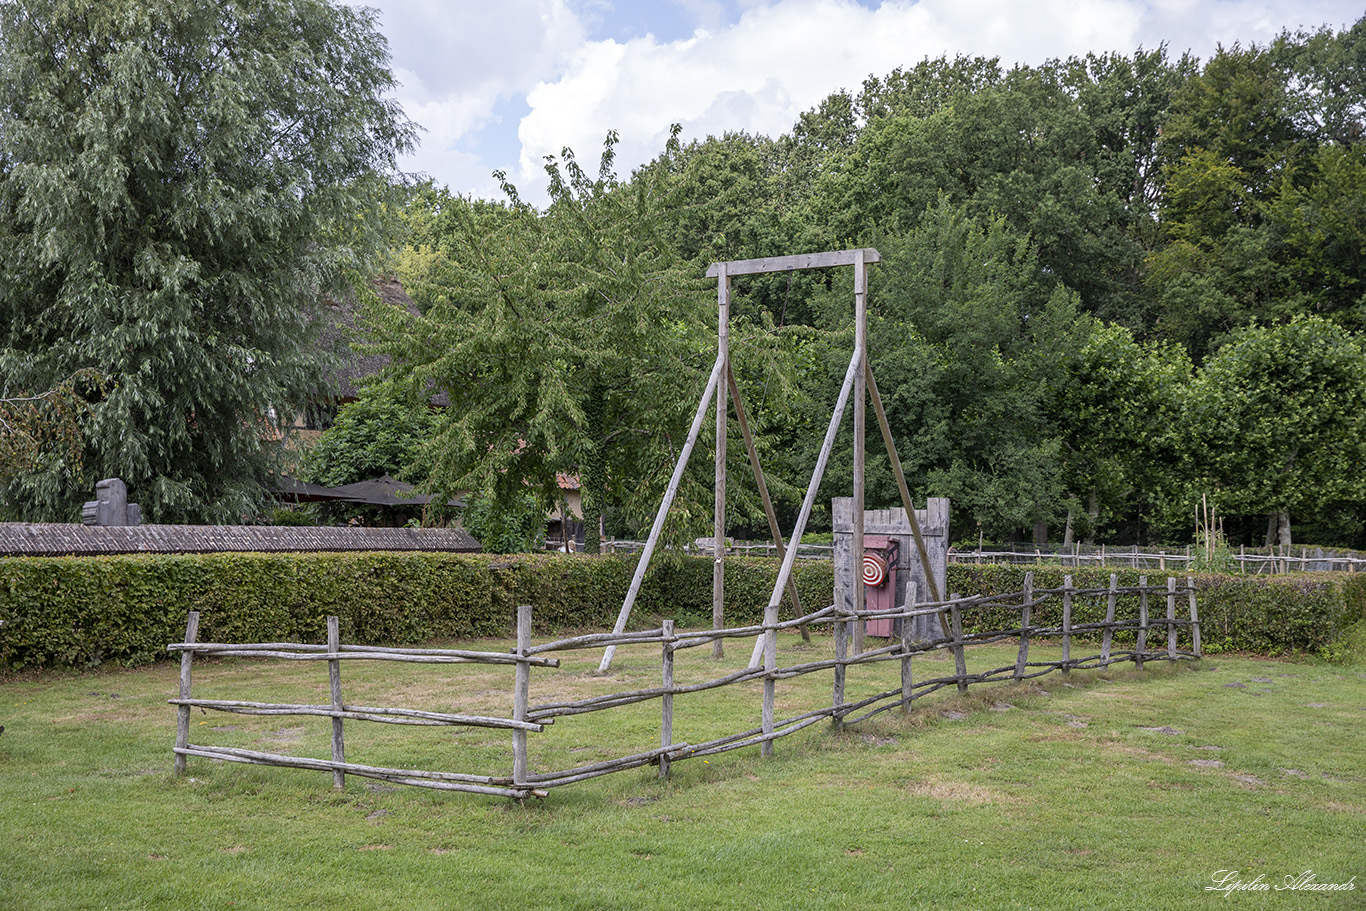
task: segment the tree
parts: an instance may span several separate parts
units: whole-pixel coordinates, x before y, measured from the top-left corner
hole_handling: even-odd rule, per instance
[[[1270,528],[1284,545],[1291,542],[1291,517],[1305,521],[1321,510],[1343,502],[1359,504],[1366,499],[1366,479],[1360,468],[1366,461],[1366,353],[1359,338],[1321,317],[1298,317],[1286,325],[1240,328],[1204,365],[1189,388],[1182,412],[1192,498],[1207,492],[1220,514],[1270,516]]]
[[[433,469],[426,483],[435,493],[469,490],[498,509],[518,512],[528,491],[546,507],[558,497],[557,472],[577,472],[583,493],[587,549],[595,549],[599,518],[608,505],[622,505],[634,517],[647,517],[658,502],[685,435],[715,347],[707,325],[706,287],[695,270],[687,268],[662,235],[669,183],[665,170],[650,170],[626,185],[612,171],[614,137],[609,135],[596,177],[585,173],[569,150],[548,165],[550,205],[544,214],[521,201],[514,186],[504,183],[509,202],[494,206],[445,196],[425,259],[404,258],[423,265],[423,293],[414,296],[424,316],[380,310],[372,312],[379,349],[393,360],[387,374],[415,392],[433,387],[450,397],[429,447]],[[701,485],[690,485],[676,506],[684,524],[699,525]]]
[[[382,218],[397,154],[411,144],[414,129],[387,95],[395,85],[372,13],[323,0],[253,0],[210,7],[187,0],[0,0],[0,308],[0,372],[17,388],[46,389],[80,370],[95,369],[109,382],[83,423],[86,459],[95,476],[121,476],[153,521],[238,521],[258,504],[272,455],[271,428],[323,387],[325,358],[316,342],[321,297],[366,279],[383,234]],[[86,495],[68,462],[52,460],[11,480],[3,494],[16,511],[30,519],[70,520]]]

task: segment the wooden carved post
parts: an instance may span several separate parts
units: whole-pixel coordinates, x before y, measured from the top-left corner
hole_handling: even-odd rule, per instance
[[[1020,643],[1014,675],[1015,680],[1023,679],[1027,666],[1033,596],[1033,571],[1028,571],[1025,576],[1023,589]]]
[[[910,714],[912,708],[913,690],[911,644],[910,633],[912,622],[910,617],[902,617],[901,622],[901,646],[903,657],[901,663],[901,673],[902,705],[904,713]],[[914,610],[917,602],[917,593],[915,581],[908,582],[905,606],[907,610]]]
[[[1110,662],[1111,647],[1113,636],[1113,625],[1116,611],[1117,587],[1117,574],[1111,573],[1105,623],[1102,640],[1101,667],[1107,667]]]
[[[950,613],[952,645],[955,661],[955,669],[959,693],[966,693],[968,689],[966,665],[962,631],[961,610],[957,602],[959,596],[955,593],[951,595]]]
[[[724,584],[727,422],[728,414],[728,391],[726,382],[720,382],[716,390],[715,499],[713,533],[713,628],[718,631],[724,627]],[[726,263],[720,263],[718,275],[718,359],[724,376],[729,367],[728,349],[730,280]],[[723,658],[723,640],[718,636],[712,643],[713,658]]]
[[[662,626],[664,641],[662,645],[662,687],[664,691],[662,703],[661,748],[672,745],[673,711],[674,661],[673,641],[674,637],[674,620],[664,620]],[[670,770],[670,759],[666,752],[660,756],[659,775],[660,779],[668,779]]]
[[[514,721],[524,722],[528,711],[530,664],[525,660],[531,644],[532,610],[531,605],[519,605],[517,611],[517,644],[516,651],[518,660],[516,667],[513,714]],[[527,733],[524,728],[515,728],[513,732],[513,786],[525,786],[528,769]]]
[[[331,707],[335,713],[344,710],[341,689],[340,660],[332,656],[328,661]],[[332,731],[331,754],[334,762],[345,763],[343,728],[343,719],[335,716],[332,719]],[[327,621],[327,640],[329,654],[335,656],[340,653],[339,620],[337,616],[328,616]],[[344,786],[344,772],[339,769],[333,769],[333,785],[335,790],[342,790]]]
[[[1064,579],[1062,630],[1062,673],[1065,679],[1070,673],[1070,655],[1073,588],[1073,579],[1072,575],[1066,575]]]
[[[1191,625],[1192,641],[1192,652],[1198,658],[1202,658],[1199,623],[1196,602],[1196,596],[1193,578],[1188,576],[1187,581],[1189,592],[1189,617]]]
[[[177,774],[183,774],[186,770],[186,757],[181,751],[187,749],[191,707],[181,704],[177,711],[177,727],[176,752],[174,758],[174,769]],[[191,669],[194,651],[188,649],[182,652],[179,688],[179,699],[188,701],[191,697]],[[189,646],[196,642],[200,615],[198,611],[189,611],[184,643]]]
[[[1146,640],[1148,625],[1148,590],[1147,576],[1142,574],[1139,578],[1140,594],[1140,621],[1137,636],[1135,655],[1135,664],[1137,669],[1142,669],[1144,661],[1144,655],[1146,648]]]
[[[1167,613],[1168,658],[1174,660],[1177,656],[1177,628],[1175,623],[1176,615],[1176,579],[1168,576]]]

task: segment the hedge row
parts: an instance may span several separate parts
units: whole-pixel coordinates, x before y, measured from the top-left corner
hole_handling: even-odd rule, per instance
[[[201,611],[201,641],[324,641],[326,616],[340,616],[344,642],[361,644],[397,644],[509,634],[519,602],[533,604],[538,636],[562,630],[611,628],[634,570],[634,557],[499,556],[408,553],[361,554],[236,554],[0,559],[0,667],[136,665],[166,657],[165,644],[181,639],[188,610]],[[1322,649],[1351,624],[1366,618],[1366,575],[1318,574],[1285,576],[1196,576],[1203,641],[1209,650],[1241,650],[1269,654]],[[693,626],[711,623],[711,560],[663,554],[646,577],[631,624],[641,629],[662,615]],[[758,623],[776,575],[777,560],[733,557],[726,562],[727,625]],[[948,590],[968,595],[1020,591],[1027,567],[953,564],[949,569]],[[798,561],[795,578],[805,611],[829,605],[833,584],[830,562]],[[1036,589],[1059,587],[1068,572],[1078,587],[1105,587],[1109,570],[1034,567]],[[1018,613],[1001,609],[964,618],[970,629],[1016,625]],[[1103,619],[1104,600],[1079,600],[1073,614],[1078,624]],[[1060,623],[1060,600],[1036,608],[1035,622]],[[1119,571],[1120,585],[1137,585],[1138,571]],[[1149,606],[1156,617],[1166,615],[1161,598]],[[1166,574],[1149,572],[1150,580],[1160,585]],[[783,616],[791,616],[791,607],[784,598]],[[1120,611],[1137,612],[1129,602]]]
[[[103,662],[136,665],[166,657],[166,644],[182,639],[187,611],[200,610],[200,641],[324,641],[327,615],[340,616],[343,641],[359,644],[413,644],[432,640],[508,634],[514,628],[516,604],[533,604],[538,635],[566,628],[609,629],[617,617],[636,563],[630,556],[577,557],[404,553],[324,554],[234,554],[0,559],[0,667],[14,669],[30,666],[92,666]],[[667,555],[653,564],[639,595],[631,626],[642,629],[655,616],[670,616],[685,624],[711,623],[711,560]],[[726,561],[727,624],[758,623],[776,575],[777,563],[769,558],[737,558]],[[797,567],[796,580],[804,608],[813,609],[829,604],[832,581],[829,563],[803,563]],[[790,617],[791,608],[785,596],[783,610]]]

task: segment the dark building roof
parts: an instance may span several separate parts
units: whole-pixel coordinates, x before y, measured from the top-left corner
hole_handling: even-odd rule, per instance
[[[290,552],[409,551],[446,552],[479,552],[482,546],[463,529],[432,528],[143,525],[131,527],[103,527],[68,524],[0,523],[0,556],[50,556],[149,553]]]

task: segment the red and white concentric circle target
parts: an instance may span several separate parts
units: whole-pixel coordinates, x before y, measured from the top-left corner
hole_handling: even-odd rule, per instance
[[[882,585],[886,578],[887,565],[885,559],[876,553],[865,552],[863,556],[862,577],[865,585],[876,587]]]

